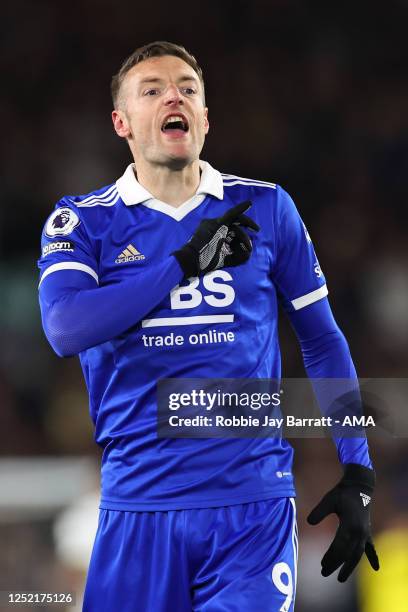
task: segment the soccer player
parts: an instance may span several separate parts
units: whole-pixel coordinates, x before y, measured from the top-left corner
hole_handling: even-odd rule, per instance
[[[309,236],[290,196],[276,184],[221,173],[199,158],[209,126],[202,72],[194,57],[181,46],[159,41],[135,50],[112,80],[114,130],[128,143],[134,161],[116,182],[82,196],[64,196],[44,225],[40,264],[40,302],[45,335],[60,357],[79,355],[89,395],[96,442],[103,448],[100,517],[85,590],[84,610],[93,612],[210,611],[293,611],[296,585],[297,540],[291,446],[283,438],[163,439],[156,436],[156,383],[162,378],[281,378],[277,323],[278,300],[283,304],[299,339],[307,373],[312,378],[356,378],[346,341],[333,319],[327,299],[327,287]],[[371,541],[369,511],[375,480],[365,438],[335,438],[344,475],[308,518],[314,525],[332,511],[339,516],[339,529],[321,564],[325,577],[341,567],[338,580],[345,581],[365,551],[375,570],[379,564]],[[222,342],[208,342],[210,334],[223,331]]]

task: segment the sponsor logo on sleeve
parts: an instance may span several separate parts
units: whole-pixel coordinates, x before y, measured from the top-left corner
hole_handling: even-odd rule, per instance
[[[47,244],[42,248],[42,256],[44,257],[50,254],[55,252],[64,251],[73,252],[75,247],[74,243],[71,241],[55,241]]]
[[[314,271],[316,275],[318,278],[322,277],[323,273],[322,272],[319,264],[317,260],[314,265]]]
[[[311,243],[312,241],[307,229],[304,223],[302,222],[303,227],[306,239],[308,243]]]
[[[59,235],[64,236],[68,235],[80,224],[80,220],[77,214],[71,209],[67,207],[59,208],[54,211],[49,218],[46,224],[45,231],[46,236],[51,237],[57,236]]]

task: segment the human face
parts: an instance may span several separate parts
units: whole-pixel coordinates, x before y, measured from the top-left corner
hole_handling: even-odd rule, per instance
[[[154,165],[167,166],[174,169],[181,169],[199,158],[209,126],[207,115],[208,111],[204,104],[204,92],[197,74],[186,62],[176,56],[161,56],[142,61],[131,69],[126,75],[121,87],[119,108],[112,112],[112,116],[115,129],[119,136],[127,138],[137,166],[139,161]],[[166,128],[170,116],[182,118],[183,129],[172,129]]]

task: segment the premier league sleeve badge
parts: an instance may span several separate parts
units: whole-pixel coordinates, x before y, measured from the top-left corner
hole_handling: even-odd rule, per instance
[[[51,238],[55,236],[64,236],[68,235],[80,224],[80,220],[78,216],[71,208],[63,207],[64,208],[59,208],[54,211],[49,218],[46,224],[45,231],[45,235]]]

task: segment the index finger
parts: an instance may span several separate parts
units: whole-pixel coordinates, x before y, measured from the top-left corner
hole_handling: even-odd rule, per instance
[[[235,221],[239,216],[249,209],[252,205],[251,201],[246,201],[241,203],[236,206],[229,209],[223,214],[218,220],[224,224],[229,225]]]

